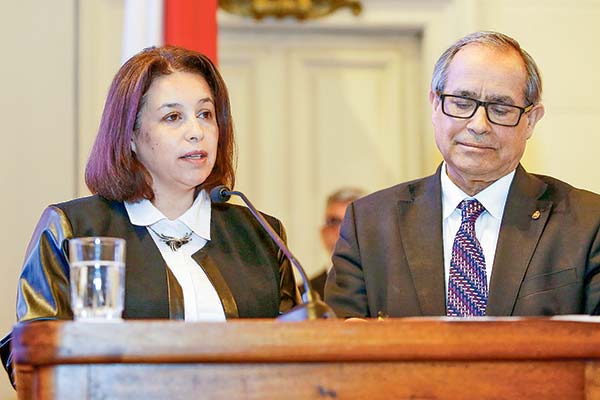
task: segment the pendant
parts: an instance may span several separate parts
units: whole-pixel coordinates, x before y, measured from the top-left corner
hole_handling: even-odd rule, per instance
[[[183,237],[179,238],[174,237],[162,234],[156,231],[151,227],[149,227],[154,233],[158,235],[159,239],[168,245],[171,250],[175,252],[182,246],[190,242],[192,236],[192,232],[186,233]]]

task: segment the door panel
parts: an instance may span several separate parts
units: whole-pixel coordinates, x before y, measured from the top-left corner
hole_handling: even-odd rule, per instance
[[[220,32],[220,67],[229,88],[239,149],[237,188],[248,193],[258,208],[281,219],[287,228],[290,247],[310,275],[317,274],[329,261],[320,243],[319,229],[322,222],[326,197],[341,186],[356,186],[370,192],[387,187],[421,174],[420,127],[411,101],[420,87],[419,54],[419,38],[414,35],[352,35],[343,32],[313,35],[286,32],[255,35]]]

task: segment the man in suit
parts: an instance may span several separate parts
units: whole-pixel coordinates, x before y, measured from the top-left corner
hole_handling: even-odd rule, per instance
[[[600,314],[600,196],[575,188],[554,178],[527,173],[520,163],[527,141],[532,135],[536,124],[544,114],[541,78],[534,60],[511,38],[497,32],[478,32],[462,38],[445,51],[435,65],[429,96],[436,143],[444,159],[434,175],[386,189],[356,201],[347,210],[333,257],[333,267],[326,284],[325,299],[339,317],[414,316],[483,316],[586,314]]]

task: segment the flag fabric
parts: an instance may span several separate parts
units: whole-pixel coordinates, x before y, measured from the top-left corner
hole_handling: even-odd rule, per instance
[[[163,20],[164,0],[126,0],[124,4],[124,24],[123,31],[121,60],[124,62],[144,48],[152,46],[160,46],[164,44]]]
[[[166,44],[175,45],[198,51],[206,55],[216,64],[217,62],[217,22],[216,18],[217,8],[217,0],[165,0],[165,34],[164,36]]]
[[[213,62],[217,63],[217,0],[125,0],[124,7],[124,23],[122,47],[122,58],[123,62],[146,47],[155,46],[160,46],[164,44],[175,45],[198,51],[208,56]]]

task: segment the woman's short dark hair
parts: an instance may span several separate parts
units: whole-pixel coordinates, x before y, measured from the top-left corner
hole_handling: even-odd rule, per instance
[[[151,175],[138,159],[130,147],[139,113],[145,101],[145,95],[155,78],[178,71],[197,73],[205,79],[211,90],[215,104],[215,109],[219,132],[217,154],[215,164],[209,176],[196,190],[209,190],[218,185],[223,184],[233,188],[235,182],[234,153],[235,145],[229,99],[226,86],[221,76],[209,58],[197,52],[174,46],[167,46],[146,49],[129,59],[119,70],[113,80],[108,93],[98,133],[87,164],[85,176],[86,183],[91,192],[111,200],[122,201],[137,201],[143,199],[154,200]]]

